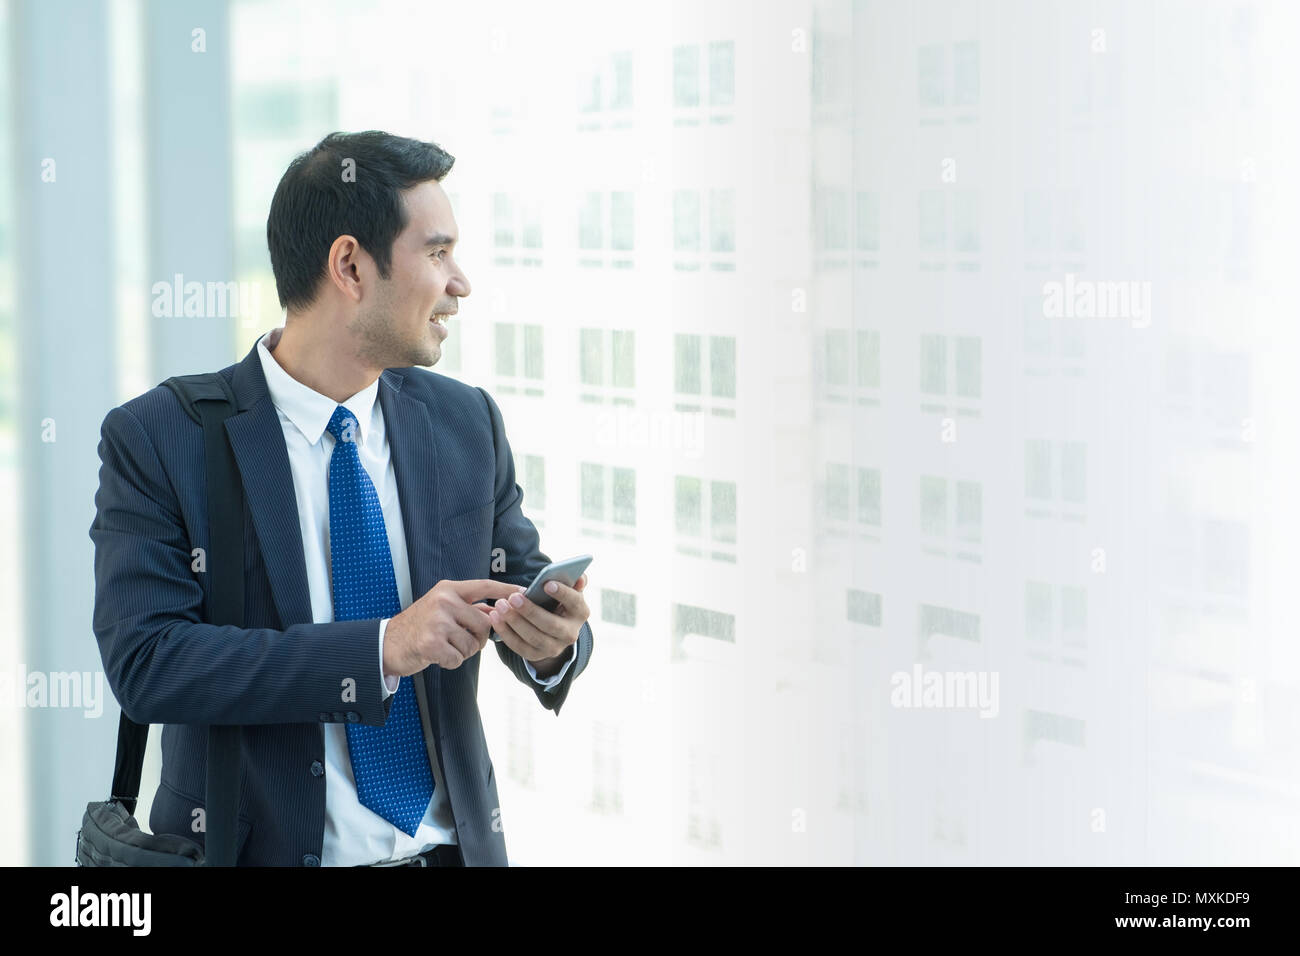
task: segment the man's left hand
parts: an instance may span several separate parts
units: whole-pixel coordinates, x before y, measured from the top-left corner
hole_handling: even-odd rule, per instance
[[[555,675],[569,657],[569,648],[577,641],[582,624],[588,620],[590,612],[582,592],[588,583],[585,572],[571,588],[558,581],[548,584],[548,593],[559,602],[555,612],[545,610],[524,596],[525,588],[521,586],[518,593],[507,599],[499,599],[493,609],[482,604],[476,605],[489,615],[494,630],[510,648],[532,664],[539,677],[545,678]]]

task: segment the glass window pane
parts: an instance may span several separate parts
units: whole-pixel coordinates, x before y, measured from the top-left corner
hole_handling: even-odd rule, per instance
[[[711,392],[714,397],[729,398],[736,398],[736,341],[734,337],[726,336],[710,336],[710,360]]]
[[[881,474],[878,468],[859,468],[858,505],[858,519],[860,523],[876,526],[881,526]]]
[[[698,478],[678,475],[675,480],[675,502],[676,530],[678,534],[694,537],[700,537],[703,531],[702,514],[702,481]]]
[[[827,463],[827,479],[825,499],[827,517],[833,520],[850,521],[850,469],[847,464]]]
[[[1026,497],[1045,500],[1052,498],[1051,461],[1052,457],[1050,441],[1042,440],[1026,440],[1025,448]]]
[[[604,384],[603,366],[604,340],[604,330],[583,328],[579,330],[580,346],[580,379],[583,384],[598,386]]]
[[[602,620],[627,626],[636,626],[636,595],[629,593],[606,588],[602,588],[600,592],[601,596],[601,616]]]
[[[603,249],[603,227],[602,197],[599,192],[588,192],[582,199],[579,209],[579,248],[584,250]]]
[[[508,194],[499,192],[493,194],[493,223],[494,245],[499,248],[511,248],[514,244],[514,234],[513,211],[511,200]]]
[[[873,626],[881,626],[882,613],[881,615],[882,598],[881,594],[853,589],[847,589],[847,616],[850,621]]]
[[[1053,612],[1052,607],[1052,590],[1049,584],[1037,581],[1026,581],[1025,615],[1025,634],[1027,639],[1036,642],[1049,642],[1052,637]]]
[[[546,491],[544,457],[530,454],[523,456],[523,486],[525,494],[531,509],[539,511],[545,509]]]
[[[956,391],[958,396],[965,398],[979,398],[981,394],[981,339],[977,337],[957,337],[955,345],[956,349]]]
[[[700,103],[700,47],[695,45],[685,45],[674,48],[673,55],[673,73],[674,107],[697,107]]]
[[[710,250],[716,253],[735,251],[735,190],[710,190]]]
[[[850,220],[847,206],[849,195],[847,190],[826,186],[817,187],[814,194],[814,217],[818,227],[816,233],[821,249],[838,251],[848,249]]]
[[[543,329],[541,325],[530,324],[523,327],[524,335],[524,377],[541,380],[544,376]]]
[[[736,543],[736,486],[735,482],[712,481],[711,486],[711,511],[710,515],[711,533],[713,541],[732,544]]]
[[[943,335],[923,334],[920,338],[920,392],[928,394],[944,395],[947,391],[947,374],[946,339]]]
[[[636,517],[635,470],[630,468],[613,468],[613,499],[612,503],[613,521],[618,524],[628,526],[636,526]]]
[[[1066,441],[1062,443],[1062,499],[1067,502],[1081,504],[1086,501],[1086,445],[1081,442]]]
[[[980,247],[978,195],[974,190],[962,190],[953,193],[953,249],[958,252],[978,252]]]
[[[700,395],[702,391],[701,335],[676,334],[675,339],[675,391],[684,394]]]
[[[506,376],[512,376],[516,374],[515,326],[511,323],[495,323],[495,340],[496,374]]]
[[[633,101],[633,54],[629,51],[621,51],[612,54],[612,77],[613,81],[609,106],[610,110],[631,108]]]
[[[635,388],[635,335],[633,331],[615,330],[612,333],[612,384],[617,387]]]
[[[730,41],[709,43],[710,102],[711,106],[731,106],[734,102],[734,43]]]
[[[858,351],[858,386],[865,388],[880,388],[880,332],[873,330],[864,330],[857,333]]]
[[[590,520],[603,520],[605,512],[604,483],[604,469],[601,465],[583,462],[580,467],[580,493],[582,518]]]
[[[634,213],[633,193],[628,191],[619,191],[611,194],[611,248],[620,251],[632,250],[634,246]]]
[[[946,228],[946,198],[942,190],[920,190],[918,199],[919,207],[918,246],[922,252],[941,252],[945,250],[947,241]]]
[[[531,249],[540,249],[542,245],[542,232],[540,203],[534,199],[522,205],[523,216],[522,235],[521,243],[523,247]]]
[[[956,481],[956,536],[962,540],[977,542],[981,539],[982,505],[982,488],[979,482]]]
[[[856,224],[856,247],[862,251],[879,251],[879,198],[877,193],[868,191],[859,191],[857,195]]]
[[[825,336],[826,380],[829,385],[844,387],[848,385],[850,371],[849,330],[829,330]]]
[[[1064,585],[1061,590],[1062,616],[1062,638],[1064,644],[1082,648],[1086,643],[1087,613],[1087,593],[1085,588]]]
[[[929,44],[918,48],[918,86],[919,104],[921,108],[944,106],[945,69],[944,50],[943,44]]]
[[[675,190],[674,195],[674,249],[679,252],[697,252],[701,249],[700,196],[699,190]]]
[[[947,481],[943,478],[931,476],[920,476],[920,527],[923,534],[938,536],[946,536],[948,528],[947,495]]]
[[[954,104],[960,106],[978,105],[980,92],[979,59],[979,43],[972,41],[954,43]]]

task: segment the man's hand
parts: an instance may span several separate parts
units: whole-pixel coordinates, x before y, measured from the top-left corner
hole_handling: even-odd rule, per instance
[[[547,584],[547,591],[560,603],[555,612],[547,611],[523,596],[522,591],[497,600],[495,609],[485,609],[492,628],[510,648],[526,660],[531,662],[539,677],[546,678],[557,673],[569,654],[569,647],[577,641],[582,624],[589,619],[589,609],[582,592],[588,583],[585,572],[572,588],[558,582]]]
[[[486,598],[504,599],[521,591],[519,586],[497,581],[483,580],[443,580],[389,621],[385,632],[382,663],[384,675],[399,677],[415,674],[433,663],[445,669],[454,669],[483,648],[488,640],[491,628],[486,607],[471,603]]]

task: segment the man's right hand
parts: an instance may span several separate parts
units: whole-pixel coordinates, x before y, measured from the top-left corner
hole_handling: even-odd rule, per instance
[[[442,580],[407,608],[389,620],[385,631],[382,662],[384,675],[402,677],[417,673],[434,663],[445,669],[454,669],[486,646],[491,629],[489,614],[492,606],[473,603],[485,599],[494,601],[525,590],[522,586],[490,580]]]

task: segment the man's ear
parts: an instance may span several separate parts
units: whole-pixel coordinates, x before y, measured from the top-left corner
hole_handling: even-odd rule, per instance
[[[374,267],[368,255],[354,237],[347,233],[336,238],[331,245],[327,261],[327,277],[331,283],[335,287],[354,303],[360,303],[362,296],[363,278],[368,272],[367,266]]]

